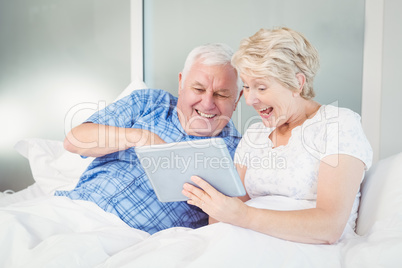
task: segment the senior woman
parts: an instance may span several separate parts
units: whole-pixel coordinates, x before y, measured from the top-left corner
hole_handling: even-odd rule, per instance
[[[192,180],[198,187],[188,184],[183,186],[183,194],[189,198],[188,203],[199,207],[209,215],[210,219],[227,223],[250,229],[283,239],[306,243],[337,243],[344,231],[346,226],[355,227],[360,194],[360,185],[365,171],[370,167],[372,160],[372,150],[362,130],[359,115],[348,109],[329,105],[322,105],[314,101],[313,80],[319,66],[318,52],[302,34],[287,28],[279,28],[272,30],[262,29],[249,38],[242,40],[239,50],[233,55],[232,62],[238,71],[244,83],[244,94],[247,104],[254,107],[263,121],[251,125],[244,135],[236,151],[235,161],[236,167],[247,191],[247,196],[237,198],[224,196],[199,177],[193,176]],[[281,196],[292,199],[313,201],[314,207],[284,211],[252,207],[243,202],[262,196]]]

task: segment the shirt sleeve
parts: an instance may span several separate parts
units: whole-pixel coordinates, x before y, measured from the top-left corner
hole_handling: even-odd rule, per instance
[[[87,119],[84,123],[93,123],[112,126],[118,127],[129,128],[133,125],[136,120],[140,117],[142,113],[146,108],[147,103],[149,99],[148,95],[145,90],[138,90],[127,96],[119,100],[96,112]]]
[[[321,154],[321,159],[329,155],[338,154],[344,154],[352,156],[361,160],[365,165],[365,169],[368,170],[372,163],[372,158],[373,154],[372,149],[364,133],[361,123],[361,119],[358,114],[348,109],[340,108],[338,115],[333,117],[328,120],[325,126],[326,136],[325,134],[326,146],[325,153]]]

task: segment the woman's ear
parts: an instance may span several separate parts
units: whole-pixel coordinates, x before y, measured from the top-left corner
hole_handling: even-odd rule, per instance
[[[293,97],[300,96],[301,93],[303,89],[305,82],[306,79],[304,74],[300,73],[298,73],[297,72],[296,77],[298,81],[298,86],[294,91],[293,89],[293,94],[291,95],[295,96]]]
[[[298,73],[297,72],[296,77],[298,81],[299,87],[298,86],[298,91],[301,92],[304,86],[306,79],[305,75],[302,73]]]

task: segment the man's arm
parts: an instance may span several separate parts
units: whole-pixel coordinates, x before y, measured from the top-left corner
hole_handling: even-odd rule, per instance
[[[64,141],[64,148],[68,151],[85,156],[98,157],[108,154],[128,149],[130,147],[165,143],[158,135],[147,130],[132,128],[123,128],[98,124],[92,123],[84,123],[72,129],[67,135]]]

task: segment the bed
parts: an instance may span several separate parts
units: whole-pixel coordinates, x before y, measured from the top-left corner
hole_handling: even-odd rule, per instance
[[[61,141],[37,139],[26,139],[17,143],[14,148],[29,161],[35,183],[27,188],[14,194],[2,193],[0,200],[0,235],[2,242],[0,248],[0,267],[268,267],[402,267],[402,153],[380,161],[367,172],[362,185],[362,194],[356,231],[346,231],[338,243],[331,245],[315,245],[290,242],[227,224],[219,223],[197,229],[181,228],[173,228],[161,231],[152,235],[129,227],[115,215],[106,212],[90,202],[52,196],[56,190],[68,190],[74,188],[81,174],[91,161],[65,151]],[[313,206],[312,202],[283,199],[283,197],[265,197],[248,201],[251,206],[281,209],[301,209]],[[125,96],[135,88],[142,88],[146,85],[132,83],[118,98]]]

